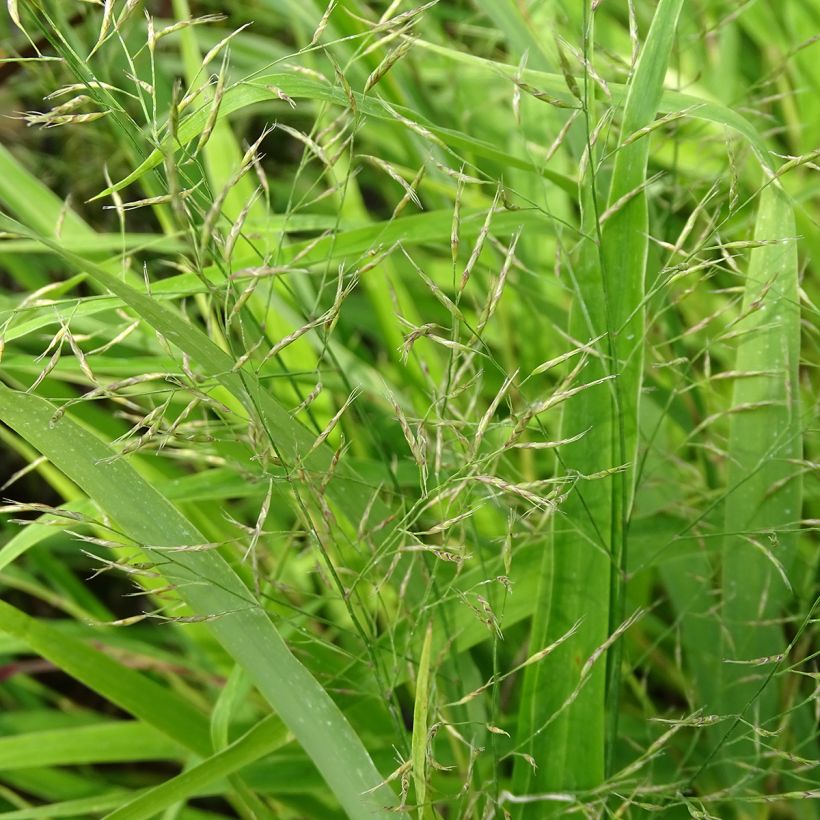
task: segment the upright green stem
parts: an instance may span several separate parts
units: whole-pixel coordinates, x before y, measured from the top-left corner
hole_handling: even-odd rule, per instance
[[[554,521],[552,544],[543,557],[539,597],[533,625],[531,651],[536,652],[571,630],[580,621],[578,631],[540,664],[531,667],[525,679],[520,720],[521,737],[530,737],[529,750],[539,767],[536,772],[520,764],[514,782],[516,792],[550,792],[586,789],[600,785],[606,774],[606,751],[614,733],[620,666],[617,651],[610,650],[609,668],[599,652],[624,617],[623,586],[628,518],[634,492],[634,467],[637,460],[639,400],[643,366],[645,282],[647,259],[648,214],[645,185],[649,143],[646,137],[628,143],[626,139],[652,122],[657,111],[682,0],[661,0],[627,91],[620,140],[605,210],[599,209],[594,146],[588,145],[586,174],[580,194],[585,235],[596,238],[585,241],[573,280],[575,299],[568,329],[573,338],[586,341],[600,337],[602,342],[581,373],[585,383],[607,380],[579,393],[564,403],[560,438],[585,434],[576,442],[562,448],[560,455],[566,474],[578,480]],[[545,804],[533,803],[524,815],[545,817]],[[589,116],[590,80],[586,80],[586,108]],[[591,21],[584,39],[591,43]]]

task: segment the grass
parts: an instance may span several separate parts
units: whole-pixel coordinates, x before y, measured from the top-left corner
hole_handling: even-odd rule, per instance
[[[8,455],[0,477],[6,514],[0,527],[0,817],[217,818],[650,816],[808,819],[817,815],[816,634],[817,182],[817,2],[796,0],[775,14],[768,4],[653,2],[555,4],[506,0],[173,2],[21,2],[8,4],[0,92],[8,112],[0,152],[0,434]]]

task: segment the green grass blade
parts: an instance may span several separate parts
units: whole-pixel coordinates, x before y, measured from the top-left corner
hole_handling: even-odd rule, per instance
[[[153,727],[137,722],[119,721],[88,726],[29,733],[24,735],[12,735],[0,738],[0,770],[4,771],[39,766],[59,766],[159,760],[178,760],[186,754],[184,747],[170,740],[166,734]]]
[[[207,720],[183,698],[138,672],[123,666],[102,653],[50,626],[47,621],[31,618],[6,602],[0,601],[0,631],[23,642],[33,652],[49,661],[114,704],[198,754],[207,755],[211,748]],[[0,391],[0,401],[4,405],[0,416],[5,417],[6,401],[11,391],[4,387]]]
[[[530,648],[533,654],[563,636],[581,619],[579,632],[539,664],[527,669],[519,719],[523,736],[531,738],[528,750],[539,766],[534,774],[529,762],[517,761],[516,791],[523,793],[583,789],[598,786],[605,777],[607,742],[607,671],[604,659],[586,667],[624,617],[620,590],[626,520],[631,502],[631,471],[577,485],[564,503],[554,527],[552,545],[545,551]],[[570,321],[570,333],[576,339],[607,338],[609,342],[583,372],[584,382],[614,376],[613,384],[603,384],[572,397],[563,408],[561,438],[588,433],[561,452],[565,468],[587,476],[634,463],[636,458],[638,399],[642,376],[643,316],[648,220],[645,191],[640,193],[615,210],[600,231],[600,249],[587,242],[575,286],[576,307]],[[661,0],[626,96],[621,141],[653,120],[662,94],[664,75],[676,28],[682,0]],[[642,184],[646,175],[648,141],[639,139],[618,149],[610,188],[609,209]],[[585,197],[587,231],[595,232],[600,213],[591,190]],[[617,679],[609,681],[610,697]]]
[[[781,654],[789,642],[778,623],[799,584],[795,565],[796,527],[801,515],[801,483],[797,465],[802,456],[802,426],[799,405],[800,312],[798,290],[798,264],[792,206],[778,184],[772,182],[761,193],[754,235],[756,241],[769,243],[752,249],[744,291],[735,368],[737,375],[732,396],[729,448],[728,496],[726,500],[722,574],[724,655],[720,711],[739,716],[764,729],[774,730],[779,712],[779,681],[772,680],[759,697],[755,696],[774,661],[751,663]],[[747,752],[756,759],[760,752],[750,739]],[[734,759],[738,747],[724,751]]]
[[[269,716],[227,747],[204,761],[157,786],[140,794],[106,816],[110,820],[146,820],[163,810],[196,795],[209,785],[222,778],[227,777],[284,745],[288,740],[288,733],[278,716]]]
[[[430,674],[431,652],[433,631],[431,622],[427,627],[418,666],[416,681],[412,741],[412,758],[413,776],[416,793],[416,801],[420,820],[424,817],[426,812],[425,805],[427,794],[427,765],[428,723],[430,692]]]

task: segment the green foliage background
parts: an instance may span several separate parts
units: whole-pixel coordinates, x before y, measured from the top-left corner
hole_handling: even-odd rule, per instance
[[[0,340],[0,428],[5,519],[0,526],[0,817],[486,818],[495,817],[816,817],[817,783],[817,261],[820,4],[722,0],[437,0],[255,0],[246,3],[22,0],[7,3],[0,73]]]

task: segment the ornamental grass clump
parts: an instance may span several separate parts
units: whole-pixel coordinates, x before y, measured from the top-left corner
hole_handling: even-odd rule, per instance
[[[8,3],[0,79],[6,117],[0,154],[0,428],[4,448],[0,534],[0,817],[360,818],[641,817],[814,818],[817,786],[816,303],[818,93],[816,0],[796,0],[776,12],[766,4],[585,2],[570,6],[507,0],[258,0],[254,3],[20,0]]]

